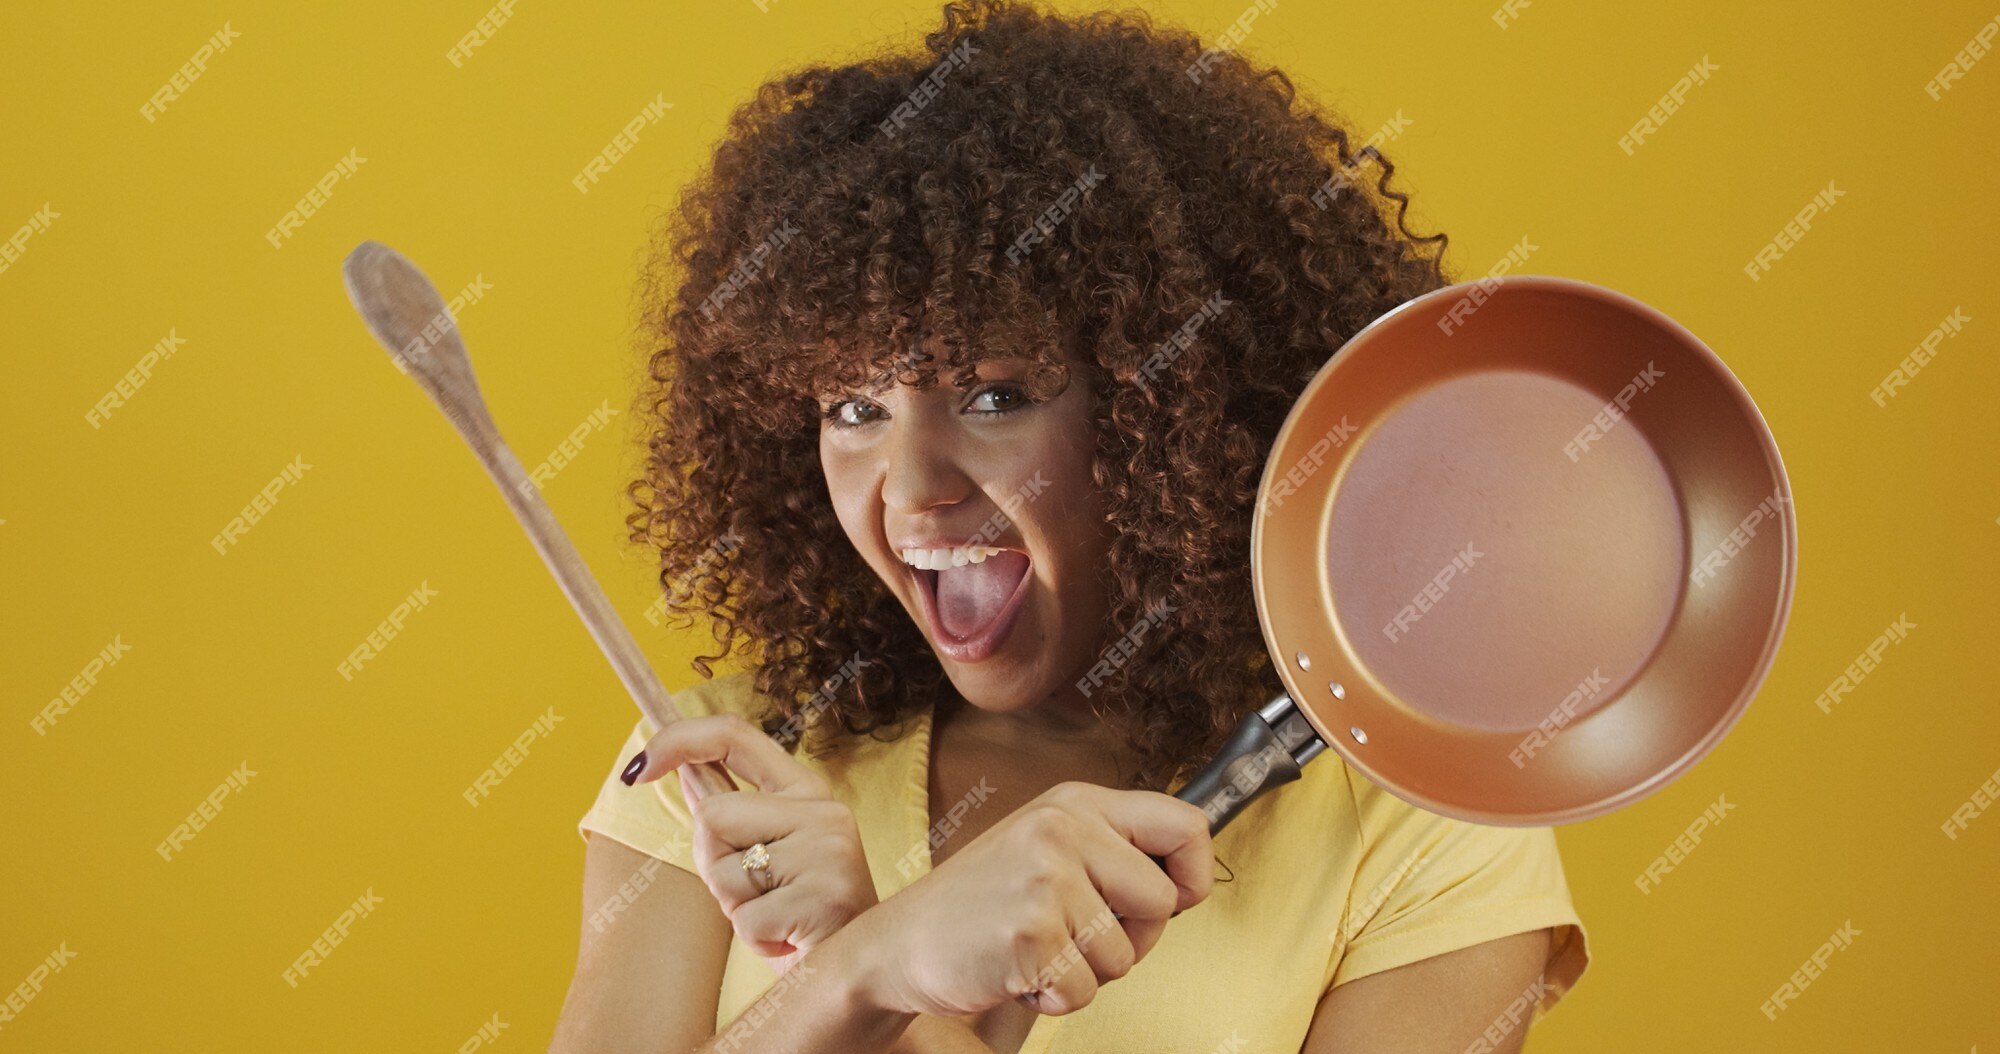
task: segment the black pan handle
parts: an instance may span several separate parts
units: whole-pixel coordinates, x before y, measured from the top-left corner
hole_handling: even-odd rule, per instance
[[[1173,795],[1200,807],[1208,817],[1211,835],[1219,831],[1249,803],[1267,791],[1300,778],[1302,766],[1327,748],[1289,696],[1280,695],[1258,710],[1246,715],[1218,754]]]

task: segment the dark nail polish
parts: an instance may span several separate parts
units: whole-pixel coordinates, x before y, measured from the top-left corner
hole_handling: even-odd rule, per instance
[[[633,785],[636,778],[646,765],[646,754],[642,751],[631,760],[621,774],[621,781],[628,786]]]

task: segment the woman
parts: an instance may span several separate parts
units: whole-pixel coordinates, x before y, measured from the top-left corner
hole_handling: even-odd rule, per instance
[[[811,69],[768,84],[741,113],[666,231],[649,280],[653,433],[631,533],[657,547],[671,610],[711,621],[719,649],[693,664],[706,680],[676,696],[688,719],[660,732],[641,721],[588,814],[583,941],[555,1050],[1029,1051],[1514,1051],[1531,1020],[1573,985],[1588,960],[1551,831],[1465,825],[1407,806],[1326,756],[1210,840],[1201,812],[1164,794],[1209,756],[1243,712],[1278,694],[1249,593],[1248,538],[1262,462],[1288,407],[1333,348],[1387,309],[1439,285],[1444,236],[1411,236],[1387,162],[1294,98],[1287,78],[1133,14],[1065,19],[999,2],[953,3],[921,53]],[[753,789],[695,799],[671,772],[690,761],[719,761]],[[710,661],[728,657],[745,670],[716,678]]]

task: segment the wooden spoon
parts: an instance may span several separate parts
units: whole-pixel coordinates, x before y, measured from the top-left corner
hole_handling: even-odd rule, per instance
[[[394,250],[375,241],[364,241],[342,263],[347,294],[368,328],[400,369],[414,379],[464,438],[497,486],[536,549],[644,715],[659,729],[681,719],[669,696],[514,454],[501,438],[481,394],[454,319],[426,274]],[[726,770],[715,762],[682,766],[697,798],[737,789]]]

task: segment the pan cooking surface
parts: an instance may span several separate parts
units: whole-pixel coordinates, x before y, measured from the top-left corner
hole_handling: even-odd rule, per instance
[[[1508,825],[1565,822],[1604,813],[1652,792],[1710,750],[1741,714],[1770,667],[1786,618],[1796,566],[1796,526],[1778,449],[1749,395],[1711,350],[1667,316],[1622,294],[1569,279],[1513,275],[1435,290],[1394,309],[1351,338],[1308,384],[1274,442],[1252,531],[1252,562],[1260,623],[1290,701],[1351,768],[1409,801],[1457,818]]]
[[[1681,509],[1666,469],[1639,428],[1627,420],[1573,459],[1565,446],[1603,407],[1605,397],[1561,378],[1518,369],[1466,373],[1417,392],[1366,433],[1334,491],[1329,524],[1326,569],[1341,631],[1388,695],[1439,720],[1488,732],[1532,729],[1582,685],[1585,698],[1570,709],[1579,718],[1620,693],[1653,654],[1668,628],[1687,572]]]

